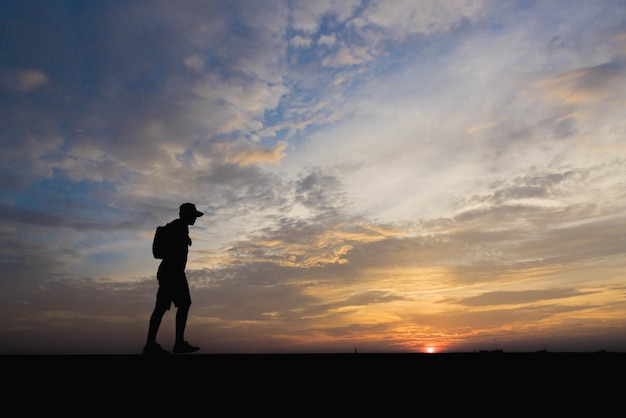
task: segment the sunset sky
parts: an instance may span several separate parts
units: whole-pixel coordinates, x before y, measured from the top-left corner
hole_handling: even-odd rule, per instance
[[[9,0],[0,2],[0,354],[139,354],[144,346],[157,288],[157,261],[151,255],[153,229],[178,217],[178,205],[191,201],[206,214],[190,227],[192,243],[187,271],[193,301],[185,337],[203,353],[417,352],[518,351],[626,351],[626,3],[622,0],[230,0],[62,1]],[[174,310],[165,316],[157,341],[170,350],[174,340]]]

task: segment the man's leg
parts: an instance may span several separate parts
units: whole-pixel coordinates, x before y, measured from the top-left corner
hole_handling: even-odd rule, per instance
[[[176,340],[173,351],[175,353],[189,353],[194,352],[199,350],[199,347],[192,346],[184,339],[184,335],[185,331],[188,314],[190,306],[186,304],[178,307],[176,318]]]
[[[167,310],[160,307],[159,308],[158,303],[151,316],[149,324],[149,328],[148,332],[147,341],[142,354],[150,355],[169,354],[169,352],[165,350],[156,342],[156,338],[162,319],[164,315]]]
[[[158,331],[164,315],[166,311],[156,306],[150,318],[148,334],[147,340],[147,344],[156,344],[156,339]]]
[[[186,342],[184,338],[185,331],[188,314],[191,304],[191,300],[188,283],[184,276],[183,279],[179,284],[179,292],[174,302],[177,307],[176,322],[176,330],[175,343],[173,351],[175,353],[191,353],[199,350],[199,347],[195,347]]]
[[[189,309],[190,308],[187,304],[183,306],[181,306],[177,309],[176,318],[176,324],[175,322],[176,328],[175,343],[180,344],[184,343],[184,336]]]

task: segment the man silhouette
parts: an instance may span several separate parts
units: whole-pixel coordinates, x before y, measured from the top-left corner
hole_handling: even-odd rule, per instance
[[[170,354],[155,341],[164,314],[168,311],[173,302],[177,309],[175,321],[175,343],[173,349],[173,353],[189,353],[198,351],[199,347],[191,346],[184,338],[184,334],[191,301],[190,293],[185,271],[188,254],[188,248],[192,243],[189,234],[188,225],[194,225],[197,218],[203,216],[192,203],[183,203],[179,209],[179,218],[174,220],[167,225],[170,251],[162,260],[158,268],[157,275],[159,286],[157,293],[155,307],[150,319],[147,341],[143,351],[144,355],[153,355]]]

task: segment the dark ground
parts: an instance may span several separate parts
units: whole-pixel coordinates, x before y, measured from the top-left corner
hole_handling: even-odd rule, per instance
[[[23,409],[43,407],[70,415],[74,412],[84,414],[103,413],[161,415],[166,413],[221,416],[260,414],[273,416],[354,415],[359,414],[393,416],[412,414],[411,409],[431,414],[474,413],[486,415],[557,414],[613,415],[616,407],[623,411],[626,353],[520,353],[486,352],[482,353],[417,354],[216,354],[206,355],[190,354],[151,358],[138,355],[10,355],[0,356],[0,378],[4,382],[2,391],[5,404],[18,400]]]

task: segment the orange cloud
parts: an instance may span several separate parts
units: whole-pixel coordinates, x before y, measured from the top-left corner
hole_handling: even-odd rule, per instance
[[[258,164],[279,164],[282,159],[287,155],[283,152],[287,145],[284,143],[280,143],[272,148],[263,148],[259,147],[254,149],[249,149],[243,150],[228,158],[228,161],[235,163],[241,166],[246,166]]]
[[[538,82],[538,86],[544,90],[548,98],[567,104],[577,104],[603,100],[613,93],[616,83],[620,82],[622,75],[622,71],[615,65],[606,64],[569,72],[559,76],[546,79]]]

